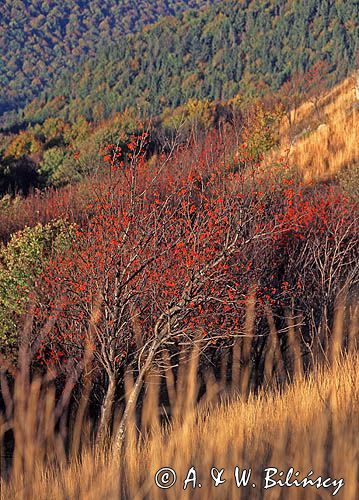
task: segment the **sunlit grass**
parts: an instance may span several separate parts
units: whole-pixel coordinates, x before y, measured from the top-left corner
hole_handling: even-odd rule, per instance
[[[359,160],[359,130],[358,109],[355,105],[354,81],[352,77],[347,79],[322,98],[320,102],[320,116],[317,116],[312,103],[306,102],[296,112],[296,126],[298,130],[305,133],[294,140],[290,131],[285,119],[281,128],[281,150],[289,150],[289,164],[299,169],[305,182],[310,182],[330,178],[343,168],[351,165]]]
[[[189,410],[165,428],[153,427],[151,434],[136,443],[131,428],[122,451],[97,449],[83,453],[80,459],[71,458],[69,463],[58,468],[40,466],[30,475],[31,483],[26,483],[26,478],[19,478],[8,484],[3,484],[2,498],[71,499],[107,499],[134,498],[279,498],[281,488],[265,491],[259,487],[263,468],[273,466],[285,471],[291,466],[304,477],[312,469],[316,477],[344,478],[345,485],[337,496],[350,500],[356,498],[358,475],[357,463],[359,447],[359,375],[357,354],[338,359],[331,368],[319,368],[306,377],[300,376],[284,390],[262,391],[246,400],[235,395],[214,405],[205,405],[195,410]],[[167,465],[176,471],[178,480],[173,489],[161,490],[153,483],[156,470]],[[258,485],[258,490],[251,489],[249,497],[247,488],[238,489],[233,478],[234,466],[253,469],[252,478]],[[316,488],[309,487],[305,489],[287,488],[284,492],[285,498],[319,498]],[[196,467],[197,479],[203,484],[201,488],[183,490],[183,482],[191,466]],[[209,473],[213,466],[219,469],[225,468],[225,484],[215,489]],[[187,378],[182,385],[184,392],[191,392],[193,382]],[[332,489],[320,490],[320,498],[330,498]],[[151,420],[156,409],[147,405],[147,421]],[[212,390],[217,390],[212,380]]]

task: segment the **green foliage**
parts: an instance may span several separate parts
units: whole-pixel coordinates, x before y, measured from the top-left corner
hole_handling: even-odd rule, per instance
[[[187,103],[173,110],[167,107],[161,114],[157,128],[161,128],[169,137],[180,130],[183,136],[190,137],[196,139],[199,133],[206,131],[213,128],[216,111],[215,103],[211,103],[207,100],[190,99]]]
[[[307,2],[253,0],[245,2],[230,1],[222,2],[200,12],[187,12],[180,18],[166,18],[149,28],[133,35],[115,38],[111,44],[100,47],[95,57],[87,58],[86,62],[68,70],[25,109],[25,120],[40,121],[55,115],[71,121],[82,115],[89,121],[101,120],[129,107],[138,107],[145,113],[153,115],[159,114],[166,108],[176,108],[192,99],[227,100],[240,92],[249,98],[261,92],[263,88],[278,89],[293,73],[306,71],[320,60],[328,61],[333,82],[342,78],[354,65],[358,28],[351,20],[356,18],[357,9],[355,0],[344,2],[337,0],[328,4],[327,0],[314,0]]]
[[[29,295],[37,276],[41,273],[48,259],[56,253],[65,251],[69,246],[74,234],[74,226],[69,225],[63,221],[59,220],[43,225],[39,223],[33,228],[28,227],[12,235],[8,245],[0,245],[0,342],[4,348],[11,346],[16,342],[20,317],[25,311]]]
[[[94,56],[99,45],[106,46],[126,34],[140,29],[148,24],[155,22],[162,16],[174,15],[190,8],[198,9],[212,0],[139,0],[135,2],[127,0],[93,0],[84,2],[83,0],[3,0],[0,4],[0,47],[3,61],[0,67],[0,85],[2,89],[0,100],[0,115],[7,112],[10,119],[14,118],[13,110],[38,94],[52,79],[59,77],[65,67],[72,68],[82,60]],[[86,97],[85,93],[80,97]]]
[[[259,161],[263,155],[272,149],[279,142],[276,133],[280,119],[282,115],[279,111],[266,111],[263,107],[257,106],[254,111],[254,115],[251,120],[248,128],[249,132],[247,147],[247,151],[254,161]]]
[[[41,124],[37,124],[19,133],[6,137],[5,145],[2,156],[0,152],[0,194],[22,192],[26,193],[31,186],[61,185],[78,180],[85,175],[93,173],[100,165],[99,154],[102,147],[110,143],[115,143],[122,147],[126,145],[131,135],[139,133],[139,117],[136,111],[129,109],[124,112],[116,115],[110,120],[96,126],[88,122],[82,117],[77,118],[73,125],[59,118],[48,118]]]
[[[63,165],[65,161],[66,155],[65,151],[61,148],[57,146],[52,148],[45,151],[43,155],[43,159],[40,165],[39,172],[42,175],[51,183],[55,180],[58,173]]]

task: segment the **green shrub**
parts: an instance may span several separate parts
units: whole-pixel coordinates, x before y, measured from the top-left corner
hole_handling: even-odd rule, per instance
[[[32,228],[28,227],[12,235],[8,245],[0,245],[0,348],[5,351],[16,344],[19,322],[26,309],[29,295],[36,279],[41,273],[48,259],[55,253],[64,251],[69,247],[74,236],[74,226],[58,219],[45,225],[39,224]]]
[[[47,181],[51,181],[54,175],[60,169],[64,162],[66,157],[66,151],[58,146],[49,149],[44,152],[43,156],[43,160],[40,165],[39,173],[44,176]]]

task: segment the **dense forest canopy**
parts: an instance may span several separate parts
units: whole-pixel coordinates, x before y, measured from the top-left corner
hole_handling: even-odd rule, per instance
[[[153,23],[163,16],[175,15],[189,8],[199,8],[214,2],[211,0],[139,0],[135,2],[127,0],[3,0],[0,5],[0,46],[2,54],[2,63],[0,67],[0,85],[2,89],[0,100],[0,115],[19,106],[36,95],[54,77],[58,77],[65,67],[71,68],[83,58],[95,56],[99,44],[107,45],[127,33],[138,30],[147,25]]]
[[[278,0],[231,1],[221,2],[202,10],[190,10],[177,17],[167,17],[139,33],[122,36],[127,32],[157,18],[162,14],[178,12],[187,7],[196,7],[209,2],[136,2],[136,8],[131,8],[128,2],[109,1],[88,3],[86,9],[83,2],[70,0],[65,4],[28,2],[25,10],[22,2],[6,2],[3,8],[3,48],[5,63],[0,75],[2,87],[6,89],[0,104],[2,112],[21,105],[32,97],[36,97],[19,117],[28,121],[42,121],[48,117],[56,115],[70,121],[82,116],[91,121],[98,121],[131,106],[139,107],[153,115],[168,107],[177,107],[191,98],[208,99],[228,99],[239,92],[248,91],[259,82],[276,89],[295,71],[305,71],[321,58],[329,62],[333,80],[337,81],[353,68],[358,45],[358,3],[354,0],[341,1],[309,0],[299,2]]]
[[[82,3],[70,0],[64,4],[26,2],[5,3],[2,7],[10,28],[3,28],[4,65],[0,77],[3,91],[0,105],[0,194],[20,192],[27,193],[31,188],[71,183],[96,169],[99,151],[106,144],[115,142],[127,143],[127,139],[138,132],[138,123],[151,123],[152,137],[161,149],[164,137],[171,137],[181,124],[182,139],[191,135],[193,128],[207,130],[233,112],[232,107],[251,102],[254,96],[272,96],[286,113],[301,99],[312,99],[323,92],[323,87],[343,79],[354,67],[358,52],[357,2],[314,0],[303,2],[276,0],[189,2],[151,2],[150,8],[145,1],[135,3],[114,1]],[[167,16],[135,33],[128,32],[167,13],[177,13],[177,17]],[[41,18],[35,33],[34,18]]]

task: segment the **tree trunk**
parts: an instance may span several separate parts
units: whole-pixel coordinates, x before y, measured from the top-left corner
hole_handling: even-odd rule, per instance
[[[154,358],[157,352],[160,343],[155,340],[150,348],[149,353],[144,364],[139,373],[130,395],[126,403],[126,407],[120,423],[119,428],[116,435],[115,441],[116,449],[121,450],[125,435],[125,432],[128,418],[132,413],[137,402],[143,383],[145,376],[149,370],[152,364]]]
[[[116,386],[116,378],[112,373],[109,377],[109,381],[105,397],[102,406],[101,411],[101,415],[98,432],[98,441],[103,441],[106,436],[108,436],[110,424],[112,416],[113,405],[115,396]]]

